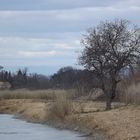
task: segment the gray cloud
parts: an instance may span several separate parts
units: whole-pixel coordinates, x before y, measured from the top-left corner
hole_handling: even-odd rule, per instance
[[[3,10],[43,10],[60,9],[69,9],[73,8],[88,7],[105,6],[112,4],[112,3],[116,1],[114,0],[106,0],[104,3],[104,0],[5,0],[0,2],[0,9]]]
[[[21,66],[26,66],[35,67],[42,66],[55,67],[67,65],[75,65],[77,60],[76,59],[78,54],[76,52],[80,50],[80,39],[82,38],[82,34],[85,33],[86,29],[90,27],[95,26],[102,20],[112,20],[116,18],[124,18],[129,20],[135,24],[140,25],[140,20],[139,16],[140,10],[140,0],[105,0],[73,0],[69,1],[65,0],[5,0],[0,2],[0,53],[0,64],[6,66],[14,67]]]
[[[140,11],[140,7],[136,6],[130,6],[126,8],[122,7],[105,7],[81,8],[65,10],[60,10],[40,11],[1,11],[0,14],[0,22],[1,32],[9,32],[7,33],[14,32],[21,33],[22,31],[23,35],[25,32],[30,33],[35,33],[60,32],[80,32],[84,30],[85,30],[91,26],[95,25],[101,21],[102,20],[107,20],[105,19],[111,20],[115,18],[126,18],[131,21],[132,21],[136,24],[140,24],[139,14],[138,14]]]
[[[85,7],[103,7],[115,5],[126,7],[130,5],[132,6],[135,5],[140,6],[140,4],[139,0],[116,0],[118,1],[114,0],[2,0],[4,1],[0,1],[0,10],[46,10],[63,9],[69,9]]]
[[[0,56],[0,64],[3,65],[16,65],[21,66],[26,65],[37,65],[35,66],[42,65],[46,65],[50,66],[51,65],[55,65],[59,63],[61,65],[68,60],[72,60],[70,64],[72,64],[73,65],[76,51],[78,51],[80,47],[79,41],[77,40],[65,40],[63,41],[59,40],[45,39],[31,38],[27,38],[7,37],[0,37],[0,42],[1,46],[0,48],[0,52],[2,52]]]

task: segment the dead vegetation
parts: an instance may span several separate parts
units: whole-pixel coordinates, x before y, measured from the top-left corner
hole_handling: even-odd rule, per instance
[[[140,138],[140,105],[139,107],[140,101],[140,83],[122,84],[121,82],[121,86],[117,88],[119,93],[118,98],[117,102],[112,102],[112,110],[108,111],[105,111],[105,103],[102,99],[97,101],[103,94],[100,89],[94,89],[88,94],[86,98],[83,96],[75,98],[75,90],[68,91],[62,90],[44,90],[30,91],[26,90],[6,91],[0,91],[0,113],[8,113],[17,114],[26,119],[30,121],[37,122],[45,122],[49,123],[53,122],[53,125],[57,125],[58,122],[62,122],[61,127],[63,129],[63,123],[67,123],[67,124],[76,126],[75,130],[85,128],[89,130],[94,133],[93,131],[96,130],[101,132],[106,135],[112,140],[139,140]],[[95,91],[95,96],[93,95]]]
[[[59,94],[61,95],[56,95],[56,99],[49,111],[49,118],[54,120],[57,119],[64,120],[65,117],[72,113],[73,109],[73,105],[72,100],[71,101],[67,94]]]
[[[21,89],[19,90],[4,90],[0,91],[0,99],[45,99],[49,100],[47,99],[54,100],[56,97],[56,95],[65,94],[68,92],[64,90],[31,90]]]
[[[131,103],[136,104],[140,104],[140,83],[136,84],[133,83],[133,84],[128,87],[127,88],[125,92],[125,100],[127,101],[124,101],[128,104]]]
[[[66,103],[67,99],[65,98],[59,98],[58,101],[57,102],[51,101],[41,100],[41,101],[29,99],[28,100],[24,99],[1,100],[0,103],[0,112],[3,113],[10,113],[19,114],[21,118],[23,118],[30,121],[37,122],[46,122],[46,120],[48,124],[50,117],[50,111],[52,111],[53,115],[63,119],[65,120],[60,120],[70,125],[75,125],[75,129],[85,128],[90,130],[90,131],[94,133],[94,129],[101,132],[108,136],[112,140],[139,140],[140,138],[140,106],[136,105],[128,105],[126,106],[122,104],[117,103],[113,103],[113,107],[115,108],[110,111],[105,111],[105,102],[98,102],[77,100],[73,100],[72,103],[73,108],[71,113],[71,104],[70,106]],[[56,123],[52,125],[57,125],[58,121],[56,119],[52,122]],[[63,102],[61,106],[57,106],[59,101]],[[69,113],[65,109],[69,109]],[[63,128],[63,124],[61,124],[61,128]],[[61,112],[64,115],[60,116]],[[64,105],[66,105],[66,108],[64,109]],[[57,108],[59,110],[54,110]],[[53,119],[53,116],[50,118]]]
[[[118,92],[117,95],[118,101],[122,102],[126,104],[135,104],[140,105],[140,82],[135,82],[133,81],[132,83],[128,83],[125,81],[123,81],[123,82],[119,84],[117,91]]]

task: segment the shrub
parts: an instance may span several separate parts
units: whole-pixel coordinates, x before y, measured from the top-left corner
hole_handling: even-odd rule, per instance
[[[64,120],[64,119],[67,115],[71,114],[73,110],[73,106],[72,102],[68,97],[66,94],[58,94],[60,95],[56,95],[56,99],[51,108],[50,109],[49,117],[52,117],[50,118],[55,119]]]

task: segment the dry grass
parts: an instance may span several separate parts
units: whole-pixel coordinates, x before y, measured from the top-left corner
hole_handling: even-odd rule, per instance
[[[43,122],[45,120],[46,114],[46,105],[49,105],[47,106],[48,108],[50,103],[48,100],[48,103],[47,103],[40,101],[32,99],[6,99],[4,100],[0,100],[0,113],[9,114],[15,114],[19,116],[24,119],[26,118],[26,120],[34,122]]]
[[[21,89],[23,90],[19,89],[21,90],[12,90],[14,91],[10,90],[0,91],[0,99],[49,99],[53,100],[55,99],[57,95],[63,94],[67,94],[67,91],[63,90],[31,90]]]
[[[71,122],[69,123],[73,123],[79,125],[77,126],[82,126],[91,130],[97,129],[95,130],[100,130],[106,134],[108,135],[111,140],[140,140],[140,110],[139,112],[140,107],[139,106],[129,105],[131,106],[120,107],[122,108],[115,109],[108,111],[101,111],[90,113],[75,114],[72,116],[68,116],[66,120]],[[89,106],[88,103],[87,105]]]
[[[50,118],[64,119],[65,116],[72,112],[72,103],[70,99],[74,97],[72,97],[73,92],[69,91],[61,90],[31,90],[22,89],[18,90],[13,90],[0,91],[0,98],[1,100],[6,99],[35,99],[52,100],[54,102],[50,109],[49,113],[50,117]]]
[[[131,85],[126,89],[125,96],[126,103],[131,103],[140,104],[140,83],[136,84],[133,84]]]
[[[130,84],[122,83],[118,86],[118,93],[117,93],[119,101],[123,102],[127,104],[140,104],[140,83],[136,83],[134,82]]]
[[[72,105],[75,111],[76,107],[78,112],[74,112],[70,108],[70,110],[65,117],[64,122],[68,123],[69,124],[74,124],[79,128],[85,128],[89,129],[94,132],[95,129],[100,130],[100,131],[105,133],[112,140],[139,140],[140,138],[140,106],[136,105],[132,105],[124,106],[108,111],[104,111],[104,107],[105,103],[101,102],[86,101],[82,101],[76,100],[77,101],[73,101]],[[56,107],[55,108],[59,109],[65,104],[69,109],[69,103],[68,106],[66,101],[69,101],[69,99],[61,97],[57,97],[57,101],[55,102],[49,100],[49,101],[44,102],[30,99],[30,100],[23,99],[9,100],[1,100],[0,103],[0,112],[3,113],[13,113],[17,114],[18,113],[24,118],[31,121],[38,122],[45,122],[51,121],[48,119],[53,119],[52,117],[50,118],[50,112],[49,114],[50,108],[52,111],[52,107]],[[57,121],[59,124],[59,121],[55,120],[50,120],[57,125]],[[56,105],[59,105],[63,100],[61,107]],[[80,109],[82,105],[82,112],[78,110]],[[63,112],[59,111],[58,116]],[[58,110],[53,110],[54,112]],[[70,106],[71,108],[71,104],[70,102]]]
[[[55,119],[57,119],[64,120],[65,116],[66,116],[72,113],[73,109],[73,104],[69,97],[68,98],[67,94],[61,94],[56,96],[56,100],[55,101],[50,109],[50,113],[49,114],[50,118],[54,120]]]

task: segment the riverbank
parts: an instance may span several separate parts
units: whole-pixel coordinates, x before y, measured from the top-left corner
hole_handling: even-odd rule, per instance
[[[117,104],[114,104],[114,109],[110,111],[104,111],[104,103],[98,102],[86,101],[76,100],[78,101],[73,101],[74,109],[75,107],[75,112],[71,114],[67,115],[63,121],[57,120],[53,120],[49,118],[49,111],[53,104],[54,104],[53,101],[49,100],[17,99],[13,99],[11,100],[1,100],[0,103],[0,113],[14,114],[20,116],[20,118],[25,119],[29,121],[41,123],[47,123],[56,127],[63,128],[70,128],[77,131],[81,130],[85,132],[90,135],[95,134],[95,131],[97,131],[99,135],[102,134],[108,136],[109,139],[114,140],[139,140],[140,138],[140,106],[132,105],[125,106]]]
[[[49,125],[52,127],[58,128],[61,129],[68,129],[73,131],[77,131],[81,133],[81,136],[91,140],[107,140],[104,135],[103,135],[100,133],[92,131],[89,129],[79,125],[74,122],[72,124],[69,119],[64,121],[50,118],[49,111],[52,105],[53,105],[53,101],[40,100],[26,99],[9,99],[7,100],[1,100],[0,103],[0,113],[3,114],[14,114],[17,118],[25,120],[31,122],[36,123],[40,123]]]

